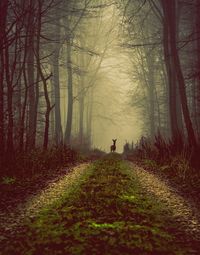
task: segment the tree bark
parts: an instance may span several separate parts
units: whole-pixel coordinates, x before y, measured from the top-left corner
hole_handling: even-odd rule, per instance
[[[191,120],[188,107],[186,92],[185,87],[185,83],[182,71],[178,52],[176,44],[176,9],[175,0],[171,0],[167,2],[164,0],[162,0],[162,3],[164,14],[168,19],[167,26],[168,24],[168,33],[170,37],[170,43],[172,59],[175,69],[177,80],[179,86],[179,90],[182,108],[183,114],[188,136],[188,142],[190,146],[195,147],[196,147],[196,140]]]
[[[19,150],[22,151],[24,150],[24,139],[25,123],[26,113],[28,97],[28,87],[27,82],[26,71],[24,68],[23,72],[24,86],[25,86],[24,99],[22,107],[21,120],[20,126],[19,139]]]
[[[83,126],[84,122],[83,123],[84,119],[84,99],[83,90],[80,94],[79,99],[79,141],[81,149],[83,148],[84,136],[84,124]],[[84,79],[85,78],[81,77],[81,85],[80,92],[84,87]]]
[[[168,99],[169,105],[169,112],[170,122],[171,136],[173,140],[176,140],[179,132],[178,124],[177,119],[177,104],[176,95],[177,97],[176,88],[176,78],[175,69],[172,61],[172,57],[169,43],[170,43],[169,33],[168,22],[169,24],[168,15],[166,15],[164,6],[163,5],[164,17],[164,22],[163,26],[164,26],[163,33],[163,37],[164,57],[165,61],[168,80],[168,87],[169,93],[168,91],[169,101]]]
[[[196,27],[195,32],[196,36],[196,40],[197,58],[197,62],[196,66],[197,74],[197,79],[196,94],[196,98],[197,104],[196,102],[197,112],[196,120],[197,118],[198,135],[200,139],[200,4],[199,0],[196,0]]]
[[[88,102],[87,113],[87,117],[86,134],[88,144],[88,148],[90,149],[92,144],[92,123],[93,107],[93,103],[94,93],[94,89],[93,86],[90,90],[90,96]]]
[[[68,105],[67,116],[67,120],[65,132],[65,143],[66,145],[70,145],[71,135],[72,124],[73,106],[73,80],[72,67],[71,50],[71,40],[69,36],[67,39],[67,64],[68,82]]]
[[[43,73],[41,61],[40,56],[40,38],[41,32],[42,16],[41,18],[42,10],[42,0],[38,0],[37,2],[38,2],[37,27],[36,46],[36,50],[35,54],[37,66],[38,76],[39,78],[40,76],[43,84],[44,95],[46,104],[45,120],[45,124],[43,142],[43,148],[45,151],[48,147],[49,137],[49,127],[50,113],[54,106],[55,105],[51,106],[51,103],[49,97],[48,90],[48,86],[47,81],[51,78],[52,74],[52,73],[47,77],[45,77]],[[37,94],[39,92],[38,90]]]
[[[29,118],[28,135],[27,148],[31,150],[32,149],[34,149],[35,145],[36,128],[36,124],[35,99],[35,87],[34,80],[35,82],[34,75],[34,36],[35,30],[34,17],[35,9],[34,11],[35,5],[35,0],[30,0],[29,7],[31,11],[29,12],[28,23],[28,44],[27,65],[27,77],[28,83],[29,111]]]
[[[3,45],[5,44],[6,38],[6,30],[5,32],[6,26],[7,13],[8,5],[8,1],[7,1],[4,0],[0,1],[0,159],[1,163],[3,158],[4,157],[5,149],[5,141],[4,122],[4,74],[5,76],[4,64],[5,60],[4,59],[4,52]]]
[[[7,154],[12,158],[14,152],[13,135],[13,123],[14,125],[13,118],[13,86],[11,78],[10,69],[10,63],[9,52],[9,48],[8,44],[6,44],[5,49],[5,57],[4,55],[5,63],[5,73],[7,88],[7,105],[8,117],[7,136]]]
[[[59,69],[59,59],[60,45],[56,46],[53,57],[53,81],[55,97],[55,135],[56,145],[62,144],[63,139],[63,135],[61,121],[60,102],[60,88]]]
[[[152,139],[154,139],[155,133],[155,87],[154,70],[154,60],[150,53],[149,55],[147,52],[146,57],[147,64],[148,70],[148,88],[149,106],[150,116],[149,114],[150,120],[150,134]]]

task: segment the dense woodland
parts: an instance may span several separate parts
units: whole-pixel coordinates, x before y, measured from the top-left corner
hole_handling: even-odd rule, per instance
[[[0,0],[0,198],[0,253],[5,255],[26,254],[54,255],[61,254],[121,254],[161,254],[200,254],[200,74],[200,0]]]
[[[200,4],[198,0],[142,0],[83,0],[0,0],[0,160],[3,167],[16,158],[16,155],[28,154],[36,148],[42,148],[43,152],[48,149],[61,147],[88,150],[94,147],[93,141],[94,123],[95,119],[108,121],[112,121],[112,115],[106,120],[105,110],[99,112],[101,105],[96,102],[99,95],[101,102],[104,96],[99,94],[98,88],[102,84],[104,92],[109,94],[109,87],[103,80],[104,76],[102,61],[112,55],[112,41],[118,39],[117,48],[126,55],[127,63],[125,72],[132,86],[129,92],[125,95],[127,104],[131,105],[138,113],[138,118],[142,124],[142,131],[143,137],[138,145],[147,146],[147,140],[152,142],[161,154],[174,153],[181,150],[185,147],[189,148],[189,155],[192,159],[197,158],[200,130]]]

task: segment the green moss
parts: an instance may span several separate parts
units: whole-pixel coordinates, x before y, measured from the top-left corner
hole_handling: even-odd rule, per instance
[[[124,195],[120,196],[121,199],[126,201],[133,202],[135,201],[136,197],[133,195]]]
[[[155,168],[159,166],[158,165],[156,161],[148,159],[145,159],[143,162],[145,165],[151,168]]]
[[[60,200],[48,208],[44,208],[37,218],[27,223],[25,227],[25,235],[17,237],[17,240],[23,240],[19,247],[14,243],[13,249],[20,254],[68,254],[188,254],[188,247],[179,241],[177,236],[170,230],[177,227],[169,214],[162,205],[149,196],[140,186],[137,178],[127,162],[122,161],[118,154],[110,154],[103,159],[95,162],[77,182],[73,184]]]
[[[8,176],[4,176],[3,178],[2,176],[2,180],[1,183],[6,185],[10,185],[15,183],[16,182],[16,178]]]
[[[89,225],[94,228],[105,229],[122,229],[124,225],[124,222],[120,222],[106,223],[99,223],[93,222]]]

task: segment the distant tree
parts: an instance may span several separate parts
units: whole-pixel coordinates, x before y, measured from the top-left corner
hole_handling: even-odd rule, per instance
[[[53,73],[52,80],[54,88],[55,111],[55,137],[56,145],[59,145],[63,143],[63,134],[61,121],[60,100],[60,76],[59,63],[60,51],[62,46],[61,27],[61,19],[60,14],[62,5],[59,4],[55,9],[54,14],[56,18],[56,20],[54,20],[53,33],[53,37],[55,42],[53,44],[52,66]]]

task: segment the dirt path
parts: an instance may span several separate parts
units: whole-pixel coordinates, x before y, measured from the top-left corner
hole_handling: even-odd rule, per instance
[[[47,188],[41,191],[35,195],[30,197],[26,203],[19,204],[15,210],[9,213],[7,212],[0,212],[0,242],[10,237],[10,235],[19,229],[21,224],[23,224],[25,218],[31,218],[37,215],[37,214],[42,208],[52,204],[57,200],[62,198],[63,192],[72,185],[75,180],[78,179],[84,170],[90,163],[85,163],[75,167],[68,173],[64,176],[57,180],[50,182]]]
[[[199,212],[195,208],[190,205],[190,203],[177,193],[174,189],[170,187],[162,180],[154,174],[149,172],[142,168],[132,163],[130,163],[134,173],[135,173],[139,180],[141,185],[148,193],[153,195],[159,201],[165,204],[166,208],[172,212],[177,221],[181,224],[183,229],[192,236],[196,237],[200,242],[200,229]]]
[[[105,245],[105,240],[101,239],[106,237],[106,243],[109,249],[115,249],[117,244],[122,241],[122,246],[127,248],[127,254],[136,254],[131,252],[134,246],[140,245],[148,243],[149,241],[145,236],[152,235],[152,240],[158,238],[160,243],[156,249],[162,249],[163,246],[172,245],[170,249],[173,249],[173,242],[169,241],[167,232],[161,231],[168,231],[166,226],[169,219],[169,229],[171,228],[170,224],[176,223],[174,229],[179,226],[188,238],[189,242],[193,239],[195,240],[195,248],[198,240],[200,244],[200,223],[198,217],[198,212],[194,208],[163,181],[157,176],[130,162],[125,162],[120,160],[116,161],[111,158],[104,162],[97,165],[94,171],[94,175],[83,185],[83,189],[80,192],[79,200],[73,200],[70,205],[65,203],[60,208],[51,210],[48,217],[43,219],[44,222],[35,233],[42,233],[47,226],[47,240],[52,233],[48,233],[49,229],[54,229],[53,236],[49,240],[54,237],[55,233],[65,236],[65,246],[71,236],[78,238],[75,243],[78,241],[81,250],[84,242],[91,249],[90,245],[93,244],[94,233],[99,235],[99,239],[95,239],[100,246]],[[47,208],[56,201],[62,200],[63,194],[82,178],[89,166],[94,164],[85,163],[76,167],[69,173],[57,180],[50,183],[48,187],[29,199],[27,203],[21,205],[14,211],[9,214],[0,213],[0,244],[11,239],[16,235],[20,234],[21,230],[20,226],[23,226],[25,219],[33,219],[37,221],[37,215],[43,208]],[[167,254],[198,254],[196,248],[187,253],[164,253]],[[169,211],[173,218],[171,222],[168,214],[160,215],[164,207],[164,211]],[[37,251],[37,234],[35,239],[28,239],[28,243],[34,243]],[[34,238],[34,232],[30,229],[30,237]],[[68,249],[73,248],[73,242],[69,245]],[[153,245],[151,240],[147,249]],[[142,247],[138,246],[138,251],[142,251]],[[127,166],[130,165],[130,170],[126,170]],[[117,167],[122,167],[117,173]],[[141,253],[139,254],[154,254],[154,253]],[[54,239],[48,244],[51,246]],[[150,209],[152,204],[155,209]],[[163,207],[160,211],[159,204]],[[71,254],[82,254],[73,252]],[[106,252],[102,254],[112,254]],[[55,218],[57,223],[54,225]],[[110,240],[114,243],[109,244]],[[66,254],[61,252],[57,254]],[[62,229],[63,233],[59,233]],[[44,241],[39,240],[39,243]]]

